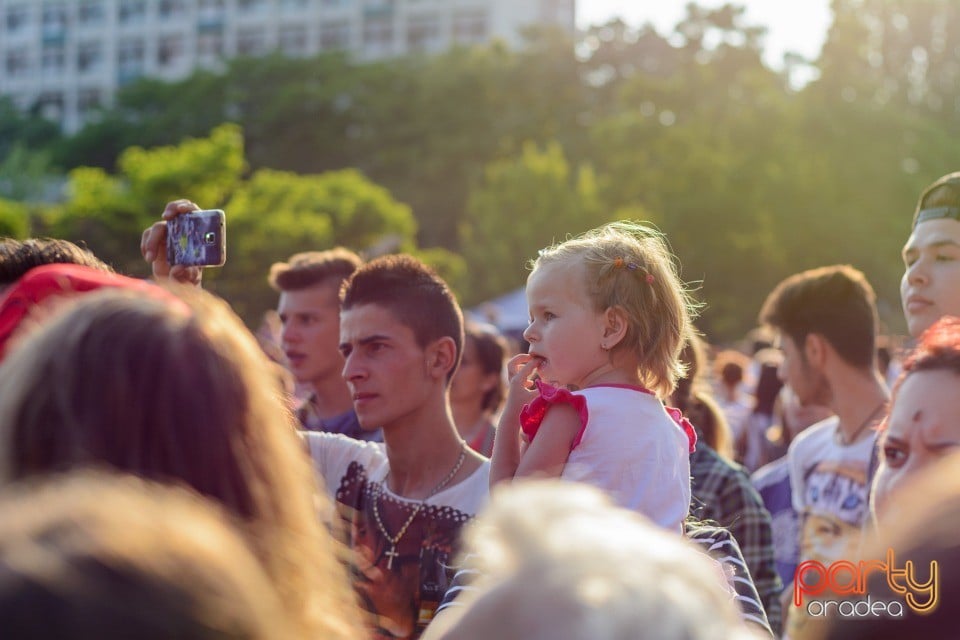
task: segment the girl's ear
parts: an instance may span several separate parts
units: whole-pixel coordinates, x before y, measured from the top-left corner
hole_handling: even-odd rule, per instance
[[[605,350],[610,350],[616,347],[624,338],[627,332],[628,326],[628,316],[626,311],[620,305],[607,308],[603,315],[603,330],[601,346]]]
[[[438,339],[425,348],[426,364],[427,370],[430,374],[439,379],[445,379],[453,367],[456,361],[456,345],[453,338],[445,336]]]

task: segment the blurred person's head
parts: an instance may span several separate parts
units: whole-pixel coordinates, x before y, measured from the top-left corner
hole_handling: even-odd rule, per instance
[[[960,316],[960,171],[943,176],[925,189],[919,198],[914,214],[912,231],[902,251],[905,269],[900,288],[902,305],[910,334],[917,338],[942,315]]]
[[[291,370],[299,382],[316,385],[322,382],[340,378],[343,365],[343,360],[338,350],[339,338],[339,291],[342,284],[363,262],[356,254],[342,247],[329,250],[299,253],[292,256],[287,261],[272,265],[268,279],[271,286],[280,293],[277,309],[282,327],[280,333],[281,345]]]
[[[789,277],[777,285],[764,302],[759,319],[779,332],[784,359],[780,369],[781,380],[791,386],[803,403],[827,404],[832,399],[827,364],[865,371],[874,369],[878,320],[873,289],[861,272],[848,265],[838,265],[808,270]]]
[[[278,595],[263,570],[229,520],[214,504],[182,489],[157,485],[124,475],[76,473],[25,483],[0,493],[0,629],[7,640],[39,638],[170,640],[265,640],[278,637],[291,637]]]
[[[500,408],[505,392],[505,382],[504,369],[508,352],[508,342],[493,326],[468,323],[465,326],[463,353],[460,365],[451,383],[450,396],[452,403],[463,402],[478,404],[484,414],[489,415],[494,413]]]
[[[733,460],[733,440],[730,427],[721,409],[712,396],[710,385],[706,378],[708,371],[707,350],[705,341],[693,331],[689,331],[680,355],[680,361],[685,368],[685,374],[678,380],[674,390],[670,397],[670,404],[681,410],[702,437],[704,442],[722,456],[728,459]]]
[[[465,611],[446,637],[462,640],[520,637],[532,640],[555,638],[602,640],[632,640],[638,637],[691,640],[747,638],[721,568],[679,536],[663,531],[635,512],[615,507],[610,498],[594,487],[553,480],[517,482],[495,489],[490,504],[465,531],[465,552],[476,556],[480,573],[473,589],[459,597]]]
[[[185,485],[222,505],[238,518],[294,619],[308,631],[343,636],[351,631],[352,594],[334,557],[333,541],[319,525],[316,500],[320,500],[311,468],[282,399],[277,377],[253,337],[224,302],[198,290],[178,290],[179,300],[128,291],[107,290],[84,294],[22,341],[0,367],[0,482],[11,482],[82,467],[108,467],[160,482]]]
[[[782,354],[777,349],[766,349],[759,352],[754,358],[758,366],[757,381],[754,393],[755,398],[754,413],[760,413],[766,415],[773,415],[776,401],[779,393],[784,386],[783,382],[780,378],[779,373],[783,360]]]
[[[744,381],[749,367],[749,358],[738,351],[727,349],[721,351],[716,355],[713,368],[715,377],[723,386],[728,392],[736,392]]]
[[[902,372],[894,387],[889,415],[883,427],[880,444],[880,465],[875,477],[872,499],[875,512],[881,523],[900,517],[898,508],[892,508],[891,496],[897,488],[918,471],[927,467],[960,447],[960,319],[945,315],[923,333],[917,347],[904,362]]]
[[[148,295],[173,300],[171,296],[161,288],[148,282],[81,265],[62,263],[39,265],[31,269],[10,286],[0,299],[0,362],[23,334],[55,313],[59,305],[68,303],[70,299],[78,295],[105,288],[112,288],[138,291]]]
[[[106,272],[114,272],[111,267],[96,257],[89,250],[66,240],[50,238],[32,238],[21,241],[10,238],[1,238],[0,243],[0,293],[19,279],[31,269],[39,266],[51,264],[75,264]]]

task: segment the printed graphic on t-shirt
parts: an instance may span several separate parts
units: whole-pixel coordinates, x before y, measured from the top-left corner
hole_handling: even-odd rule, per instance
[[[804,500],[806,507],[802,515],[801,560],[816,560],[828,566],[835,561],[856,559],[861,539],[861,528],[867,513],[867,462],[844,459],[822,461],[809,471],[804,481]],[[804,608],[791,606],[788,627],[788,636],[794,640],[801,640],[809,635],[810,629],[810,616]]]
[[[374,639],[417,638],[430,621],[452,578],[451,566],[460,529],[471,516],[451,507],[428,505],[394,499],[378,482],[369,480],[364,466],[352,461],[336,492],[337,510],[342,522],[342,534],[346,536],[345,543],[352,551],[350,562],[351,577],[364,609],[369,613]],[[396,545],[384,535],[376,517],[394,540],[410,521]],[[375,498],[377,514],[373,513]]]

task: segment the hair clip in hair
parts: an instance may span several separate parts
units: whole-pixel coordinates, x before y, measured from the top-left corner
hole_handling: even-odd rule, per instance
[[[653,274],[647,273],[645,279],[648,284],[653,284],[655,280]]]

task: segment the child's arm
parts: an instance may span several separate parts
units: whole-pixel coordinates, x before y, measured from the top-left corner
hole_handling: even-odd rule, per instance
[[[547,410],[536,436],[529,445],[516,470],[514,477],[560,477],[572,447],[573,441],[582,426],[578,412],[570,404],[554,404]]]
[[[490,470],[490,483],[491,487],[501,481],[514,478],[523,452],[521,437],[520,412],[523,406],[537,396],[530,388],[530,379],[540,361],[526,354],[516,356],[509,361],[507,368],[510,379],[506,400],[495,435]]]

